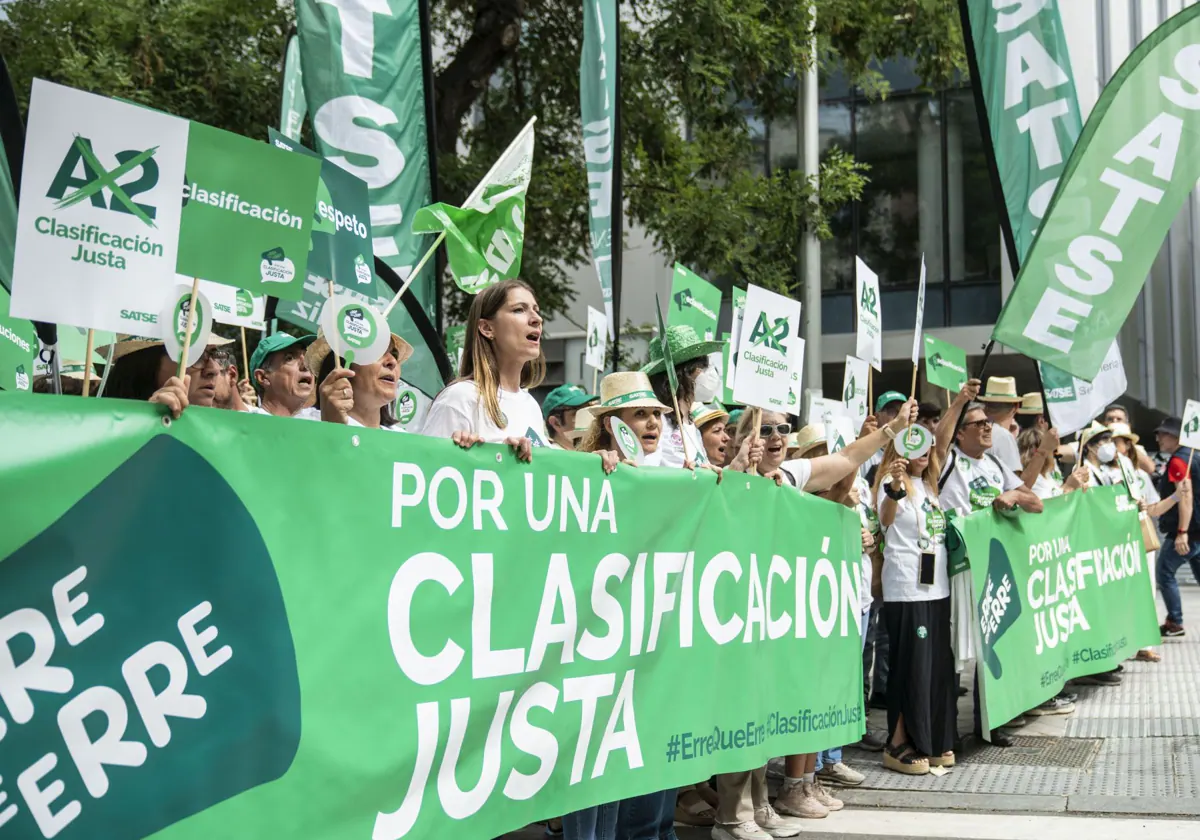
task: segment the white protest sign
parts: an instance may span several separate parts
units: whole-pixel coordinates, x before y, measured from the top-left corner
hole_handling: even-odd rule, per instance
[[[623,458],[634,462],[639,465],[643,464],[644,453],[639,440],[630,427],[617,417],[613,416],[609,418],[613,440],[620,451]]]
[[[164,299],[174,288],[189,129],[188,120],[36,79],[33,84],[26,135],[14,261],[11,312],[12,316],[162,338],[159,315]]]
[[[1200,402],[1189,399],[1186,404],[1182,420],[1181,434],[1180,441],[1182,445],[1193,449],[1200,448]]]
[[[735,387],[737,359],[737,355],[740,344],[741,329],[745,311],[745,297],[734,294],[732,301],[732,316],[729,343],[729,363],[725,373],[725,387],[731,391]]]
[[[265,326],[265,313],[266,297],[254,294],[244,289],[204,280],[199,280],[199,290],[211,301],[213,322],[251,329],[263,330]]]
[[[160,313],[159,323],[163,325],[162,336],[165,350],[171,360],[178,361],[186,342],[188,348],[186,368],[197,364],[207,348],[211,334],[212,324],[211,303],[198,290],[194,300],[195,315],[189,317],[193,302],[191,284],[181,284],[170,290]],[[190,341],[185,342],[189,320],[192,328]]]
[[[919,362],[922,346],[922,336],[926,291],[926,267],[924,254],[922,254],[920,269],[919,287],[917,300],[912,353],[912,362],[915,368]]]
[[[751,284],[748,288],[738,347],[738,360],[733,391],[735,401],[747,405],[788,413],[793,381],[791,367],[800,321],[801,306],[799,302]]]
[[[607,318],[604,312],[588,306],[588,319],[585,360],[587,365],[598,371],[604,371],[608,336],[608,325]]]
[[[810,391],[807,424],[824,424],[827,446],[830,453],[838,451],[856,439],[856,433],[852,420],[842,402],[821,397]]]
[[[843,384],[842,400],[856,427],[861,428],[863,423],[870,412],[867,404],[868,392],[869,366],[867,362],[853,356],[846,356]]]
[[[862,260],[856,257],[856,289],[857,311],[856,356],[867,361],[875,370],[882,371],[882,326],[878,276],[866,266]]]
[[[347,363],[365,365],[375,362],[387,352],[391,342],[391,335],[387,320],[377,309],[339,291],[322,310],[321,327],[328,342]]]
[[[1127,379],[1118,343],[1114,341],[1095,380],[1089,383],[1079,379],[1066,372],[1042,363],[1038,365],[1046,396],[1046,406],[1051,425],[1063,436],[1076,432],[1088,426],[1105,408],[1123,395],[1127,387]]]

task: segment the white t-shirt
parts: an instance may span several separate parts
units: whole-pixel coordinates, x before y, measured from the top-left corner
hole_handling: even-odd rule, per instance
[[[912,489],[906,497],[897,502],[896,516],[891,526],[885,529],[884,563],[882,573],[882,586],[885,601],[931,601],[950,597],[948,562],[945,540],[946,518],[935,495],[930,493],[923,480],[915,478],[911,481]],[[932,585],[919,584],[921,555],[928,552],[934,553],[934,580]],[[886,482],[880,485],[877,503],[881,507],[886,496]]]
[[[798,490],[802,491],[809,481],[812,473],[812,459],[799,458],[786,461],[781,464],[781,470],[794,481],[794,485],[786,476],[784,482]]]
[[[682,438],[683,433],[688,434],[688,453],[694,466],[710,464],[703,442],[703,438],[696,426],[689,421],[681,432],[670,416],[663,415],[663,428],[656,451],[652,457],[654,461],[647,461],[647,465],[682,468],[685,462]]]
[[[1063,495],[1062,484],[1054,479],[1053,475],[1041,474],[1036,479],[1031,489],[1037,495],[1039,499],[1048,499]]]
[[[380,426],[379,429],[381,430],[393,432],[405,432],[406,430],[398,424],[391,426]],[[365,428],[365,426],[354,418],[347,415],[347,421],[346,425],[354,427]]]
[[[320,411],[314,407],[307,407],[292,415],[293,419],[299,419],[321,421]],[[249,413],[270,416],[277,416],[257,405],[246,407],[246,412]]]
[[[992,434],[993,444],[989,451],[994,455],[1006,466],[1015,473],[1020,473],[1022,469],[1019,447],[1014,436],[1005,428],[993,422],[992,427]]]
[[[882,463],[884,454],[884,450],[880,449],[870,456],[870,457],[859,469],[859,474],[865,481],[872,468]]]
[[[1020,487],[1023,483],[1009,467],[992,459],[989,452],[979,459],[970,458],[957,446],[952,446],[946,469],[954,472],[947,477],[943,471],[945,481],[940,495],[943,509],[958,511],[964,515],[986,508],[1002,493]]]
[[[419,432],[427,437],[450,438],[457,430],[481,436],[485,442],[500,443],[511,437],[527,437],[537,446],[545,446],[549,439],[540,407],[534,397],[525,389],[515,392],[499,390],[499,401],[504,427],[499,427],[492,422],[485,409],[473,381],[461,381],[448,386],[434,400]]]

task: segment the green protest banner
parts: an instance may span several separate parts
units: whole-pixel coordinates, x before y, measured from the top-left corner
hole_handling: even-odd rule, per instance
[[[983,700],[983,731],[989,731],[1056,694],[1069,679],[1111,670],[1137,649],[1160,642],[1152,579],[1142,542],[1137,506],[1123,486],[1096,487],[1046,500],[1043,514],[1005,514],[989,509],[951,520],[963,540],[968,558],[976,608],[975,641]]]
[[[720,290],[679,263],[675,263],[668,317],[668,322],[672,325],[686,324],[692,326],[700,336],[707,340],[715,339],[721,298]]]
[[[7,523],[0,535],[0,642],[36,668],[0,668],[0,780],[13,805],[6,831],[14,837],[195,840],[459,837],[483,840],[543,818],[764,763],[770,756],[809,752],[857,740],[863,731],[859,613],[860,523],[852,510],[749,476],[720,482],[682,470],[622,468],[605,477],[596,458],[546,450],[525,466],[499,445],[460,450],[446,440],[193,407],[169,425],[149,403],[0,394],[0,491]],[[698,674],[755,675],[753,692],[742,679],[716,680],[704,691],[680,692]],[[185,515],[196,510],[221,510],[219,518]]]
[[[428,238],[412,236],[409,225],[415,212],[432,201],[419,0],[397,0],[348,5],[309,0],[295,2],[304,92],[318,151],[365,182],[369,188],[373,252],[405,279],[430,244]],[[411,290],[432,319],[437,301],[432,261],[413,282]]]
[[[968,379],[966,363],[966,352],[960,348],[926,333],[924,337],[925,349],[925,373],[930,384],[946,389],[957,395]]]
[[[1200,142],[1200,94],[1196,93],[1195,50],[1200,38],[1200,7],[1191,6],[1176,14],[1139,44],[1105,87],[1071,155],[1045,217],[992,334],[995,340],[1088,382],[1095,379],[1148,274],[1169,229],[1200,176],[1200,157],[1184,152]]]
[[[31,321],[9,317],[9,292],[0,286],[0,389],[8,390],[27,391],[31,389],[35,366],[40,347],[35,328]]]
[[[300,155],[284,155],[270,145],[194,122],[189,124],[183,209],[181,213],[177,271],[181,274],[247,289],[253,293],[291,300],[300,300],[307,262],[313,200],[317,190],[319,162]]]

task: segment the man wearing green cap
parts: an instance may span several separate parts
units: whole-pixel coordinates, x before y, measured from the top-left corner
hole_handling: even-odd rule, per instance
[[[580,409],[599,402],[598,397],[587,393],[581,386],[573,384],[564,384],[549,392],[543,401],[542,409],[547,429],[555,445],[567,450],[574,450],[574,442],[569,435],[575,430],[576,412]]]
[[[316,420],[320,419],[320,413],[315,408],[306,408],[312,401],[315,379],[307,364],[305,350],[317,337],[313,335],[296,336],[279,332],[261,339],[249,361],[255,388],[259,395],[259,405],[248,408],[251,413]]]

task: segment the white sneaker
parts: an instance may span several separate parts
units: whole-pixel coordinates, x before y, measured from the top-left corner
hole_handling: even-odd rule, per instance
[[[772,840],[772,835],[762,829],[755,821],[751,820],[735,825],[729,825],[715,824],[711,831],[711,840]]]
[[[801,833],[803,823],[797,819],[782,816],[769,804],[755,811],[755,823],[773,838],[791,838]]]
[[[825,765],[816,775],[820,779],[844,786],[857,786],[863,783],[865,776],[861,773],[850,768],[841,761],[831,765]]]

